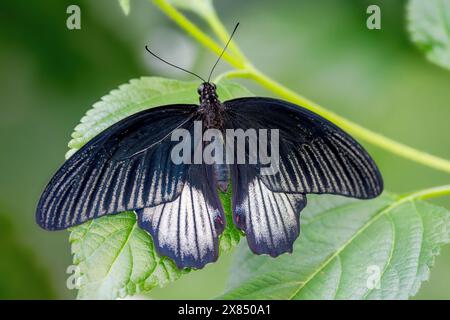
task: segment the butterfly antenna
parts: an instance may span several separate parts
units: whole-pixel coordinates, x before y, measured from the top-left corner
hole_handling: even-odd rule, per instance
[[[231,34],[229,39],[223,49],[217,60],[213,66],[210,73],[208,78],[208,82],[209,82],[215,68],[219,62],[221,58],[225,52],[228,46],[232,39],[232,38],[236,31],[239,25],[239,21],[234,28],[233,32]]]
[[[163,62],[173,67],[183,71],[194,76],[198,78],[204,82],[206,82],[204,79],[195,73],[178,66],[171,63],[160,57],[149,49],[147,45],[146,44],[145,48],[151,55]]]

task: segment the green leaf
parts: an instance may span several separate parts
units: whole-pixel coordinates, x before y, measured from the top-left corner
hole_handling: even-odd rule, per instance
[[[73,228],[70,238],[75,265],[79,266],[81,274],[78,298],[87,299],[112,299],[150,290],[156,286],[162,286],[177,279],[188,270],[180,271],[171,260],[157,255],[150,235],[137,226],[135,213],[129,212],[117,215],[103,217]],[[157,106],[182,103],[198,103],[197,82],[185,82],[154,77],[144,77],[129,82],[112,91],[93,106],[82,119],[80,124],[76,127],[69,145],[71,149],[67,157],[96,135],[116,122],[139,111]],[[231,189],[228,193],[220,195],[226,212],[227,226],[220,239],[220,251],[224,252],[235,246],[239,241],[241,234],[234,226],[231,220]],[[251,95],[251,93],[238,84],[225,81],[218,84],[218,93],[222,100]]]
[[[293,254],[286,254],[275,259],[264,256],[257,256],[248,251],[246,243],[242,243],[235,257],[227,291],[221,298],[230,299],[405,299],[417,293],[421,283],[429,278],[429,270],[442,245],[449,242],[450,214],[447,209],[409,198],[397,198],[385,195],[370,201],[363,201],[334,196],[308,196],[308,205],[300,217],[302,221],[300,238],[295,243]],[[376,279],[380,279],[378,289]]]
[[[130,11],[130,0],[118,0],[119,2],[119,4],[123,11],[125,15],[129,15]]]
[[[0,250],[1,254],[0,265],[0,299],[51,299],[56,297],[50,281],[49,276],[42,265],[38,262],[32,251],[21,243],[19,235],[15,231],[11,224],[11,221],[0,211]]]
[[[450,69],[450,0],[410,0],[407,8],[408,20],[408,28],[413,41],[425,54],[430,61],[445,68]]]
[[[206,18],[214,13],[213,5],[212,4],[212,0],[169,0],[168,2],[173,5],[173,6],[183,10],[188,10],[200,15],[201,16],[205,18]]]

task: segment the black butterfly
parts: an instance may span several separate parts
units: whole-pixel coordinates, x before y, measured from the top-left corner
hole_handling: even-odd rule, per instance
[[[36,214],[37,223],[46,230],[65,229],[102,216],[132,210],[136,212],[139,226],[150,233],[159,254],[173,259],[179,268],[200,268],[218,258],[218,239],[225,226],[224,210],[218,196],[218,191],[225,191],[231,179],[233,222],[238,228],[245,232],[249,246],[254,253],[275,256],[292,251],[293,244],[299,233],[299,213],[306,205],[306,193],[330,193],[362,199],[377,197],[383,190],[382,178],[376,165],[367,153],[354,139],[332,123],[305,108],[284,101],[268,98],[243,98],[219,102],[214,83],[206,81],[199,86],[200,105],[168,105],[145,110],[120,121],[96,136],[66,161],[49,182],[39,201]],[[279,171],[272,175],[261,174],[262,163],[202,164],[174,164],[170,154],[178,142],[170,140],[171,133],[176,129],[184,129],[193,134],[195,121],[202,121],[204,130],[214,128],[223,132],[227,129],[279,129]]]

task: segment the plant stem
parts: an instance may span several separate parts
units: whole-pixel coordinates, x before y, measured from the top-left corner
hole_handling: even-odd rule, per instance
[[[450,185],[444,185],[442,186],[434,187],[426,189],[411,193],[402,197],[400,201],[406,201],[418,199],[425,200],[425,199],[436,198],[441,196],[450,195]]]
[[[180,12],[165,0],[153,0],[154,4],[159,8],[170,18],[174,21],[183,29],[187,31],[194,38],[200,43],[218,55],[222,52],[222,47],[217,44],[212,38],[207,35]],[[237,68],[245,68],[244,64],[242,60],[238,59],[226,52],[223,55],[223,59],[227,61],[231,64]]]
[[[224,77],[232,78],[236,77],[252,79],[262,86],[276,94],[282,98],[304,107],[326,118],[351,134],[360,139],[407,159],[435,169],[441,170],[450,173],[450,161],[413,148],[384,136],[361,126],[323,107],[300,95],[272,79],[254,67],[252,65],[239,50],[238,46],[235,46],[235,55],[224,53],[223,58],[230,64],[237,69],[218,77],[220,79]],[[156,5],[169,17],[194,38],[215,53],[220,54],[222,47],[191,22],[181,13],[165,0],[153,0]],[[208,15],[207,21],[213,30],[222,41],[229,38],[228,33],[215,13]]]

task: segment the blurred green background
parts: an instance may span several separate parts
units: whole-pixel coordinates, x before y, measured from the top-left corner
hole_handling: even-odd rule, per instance
[[[163,57],[205,75],[216,58],[188,37],[147,0],[132,0],[131,14],[126,18],[115,0],[55,1],[20,0],[0,2],[0,95],[1,99],[0,118],[0,298],[74,298],[77,293],[66,288],[66,269],[71,262],[68,232],[49,233],[39,229],[34,221],[35,206],[45,184],[63,161],[70,135],[75,125],[90,106],[107,92],[130,79],[145,75],[157,75],[181,79],[192,79],[159,63],[145,53],[143,44],[148,44]],[[252,0],[216,0],[216,7],[225,24],[231,29],[238,20],[241,24],[236,39],[253,63],[276,79],[326,107],[367,127],[415,147],[449,159],[450,72],[429,63],[410,42],[405,27],[405,1],[292,0],[288,1]],[[366,144],[384,175],[387,190],[399,193],[449,183],[449,175],[418,165]],[[221,257],[218,263],[206,267],[204,271],[192,273],[163,289],[156,289],[148,295],[152,298],[210,298],[220,293],[225,284],[231,254]],[[438,257],[429,282],[424,283],[416,299],[450,299],[450,246],[446,246]],[[379,4],[382,12],[382,30],[371,31],[366,28],[366,7],[371,4]],[[81,7],[82,30],[71,31],[66,28],[66,9],[69,4],[77,4]],[[245,82],[252,91],[260,95],[270,95],[253,84]],[[442,198],[434,202],[450,208],[450,198]],[[229,68],[223,61],[216,74]]]

